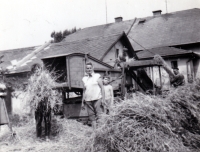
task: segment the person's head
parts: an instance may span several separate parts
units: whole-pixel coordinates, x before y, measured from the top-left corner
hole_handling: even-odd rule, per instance
[[[34,74],[39,75],[42,70],[42,69],[41,65],[37,64],[34,64],[31,69],[31,72]]]
[[[91,62],[87,62],[86,65],[86,72],[89,76],[90,75],[94,72],[94,68]]]
[[[103,84],[105,85],[109,84],[110,80],[110,77],[108,76],[103,76]]]
[[[179,68],[174,68],[173,71],[175,75],[179,74]]]

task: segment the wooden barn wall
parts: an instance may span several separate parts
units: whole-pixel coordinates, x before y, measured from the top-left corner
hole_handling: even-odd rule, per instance
[[[69,78],[71,81],[70,80],[71,86],[71,87],[80,88],[84,87],[83,86],[82,81],[82,79],[85,74],[85,61],[84,57],[78,56],[72,56],[71,58],[70,56],[69,62],[66,64],[69,64],[69,68],[70,70],[69,74]],[[94,68],[103,69],[109,69],[109,68],[93,60],[89,59],[89,61],[93,64]],[[103,75],[104,73],[102,72],[101,74]]]
[[[81,107],[81,103],[76,104],[78,103],[73,104],[73,103],[71,104],[64,104],[63,107],[64,105],[63,109],[64,107],[63,111],[64,109],[64,114],[65,118],[75,117],[84,116],[82,117],[87,116],[88,116],[87,110],[86,109],[82,109]]]
[[[80,56],[74,56],[70,58],[68,63],[66,64],[69,64],[69,68],[70,72],[69,73],[71,86],[74,87],[82,88],[83,87],[82,80],[81,82],[83,75],[84,77],[84,58]]]

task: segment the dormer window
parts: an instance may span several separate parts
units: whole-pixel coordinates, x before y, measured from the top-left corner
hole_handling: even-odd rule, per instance
[[[116,49],[116,54],[115,55],[117,59],[119,56],[119,49]]]
[[[145,19],[140,19],[139,23],[137,24],[142,24],[147,20]]]

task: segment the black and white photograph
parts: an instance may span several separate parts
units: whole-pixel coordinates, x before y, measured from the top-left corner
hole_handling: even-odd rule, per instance
[[[200,0],[0,0],[0,152],[200,152]]]

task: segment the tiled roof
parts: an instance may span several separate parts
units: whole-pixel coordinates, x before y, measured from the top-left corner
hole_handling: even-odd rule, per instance
[[[75,53],[88,53],[93,57],[99,60],[110,47],[113,44],[122,36],[122,32],[121,34],[117,34],[108,36],[91,38],[81,40],[70,42],[62,41],[64,42],[51,44],[50,48],[45,50],[38,54],[38,55],[40,58],[44,57],[61,55]]]
[[[172,46],[200,42],[200,9],[195,8],[195,9],[186,10],[167,14],[160,15],[162,16],[142,18],[147,20],[144,23],[138,24],[138,21],[133,27],[130,32],[128,36],[132,45],[135,51],[136,50],[144,50],[140,45],[144,46],[143,47],[147,49],[152,48],[166,46]],[[136,42],[140,44],[139,46]],[[135,42],[133,40],[137,41]]]
[[[117,34],[108,36],[92,38],[70,42],[65,42],[65,41],[58,43],[53,43],[48,47],[38,53],[33,59],[29,59],[25,64],[23,64],[15,70],[13,72],[13,70],[10,72],[15,73],[27,71],[30,71],[32,65],[36,63],[42,63],[41,59],[44,58],[56,56],[61,55],[65,55],[75,53],[88,53],[93,57],[97,59],[100,59],[111,46],[124,34],[122,32],[121,34]],[[4,54],[3,62],[4,60],[5,62],[1,65],[5,68],[12,65],[10,61],[15,60],[19,61],[20,60],[27,55],[31,53],[35,50],[33,46],[32,48],[27,48],[12,50],[0,52],[0,55]]]
[[[60,54],[75,53],[90,53],[90,55],[98,59],[100,59],[107,50],[120,36],[123,31],[126,33],[129,31],[128,37],[132,45],[134,50],[141,50],[161,47],[168,46],[172,46],[200,42],[200,9],[189,9],[191,10],[186,10],[172,13],[164,14],[160,16],[142,18],[143,22],[139,24],[140,19],[135,20],[135,19],[114,23],[108,24],[85,28],[70,35],[65,38],[61,43],[51,44],[50,48],[42,51],[38,53],[37,58],[32,60],[25,65],[21,67],[21,71],[30,69],[31,64],[41,62],[41,58],[48,56],[52,56]],[[3,51],[0,52],[0,56],[4,54],[3,62],[0,66],[7,67],[5,66],[11,65],[10,61],[17,59],[17,60],[21,59],[28,54],[35,50],[33,46],[32,48],[25,48],[13,50]],[[165,53],[170,50],[166,49]],[[170,54],[170,52],[167,53]]]
[[[34,51],[37,47],[26,47],[28,48],[23,48],[8,50],[0,51],[0,56],[4,55],[3,56],[2,61],[4,62],[0,64],[0,68],[1,67],[4,69],[13,65],[10,63],[14,61],[14,60],[18,61],[20,60],[27,55]],[[26,66],[22,66],[21,69],[21,71],[26,71],[28,67]],[[37,62],[42,62],[38,60]]]
[[[124,31],[126,34],[130,30],[128,37],[135,51],[140,50],[159,47],[168,46],[172,46],[200,42],[200,9],[194,8],[196,9],[192,9],[186,10],[165,14],[161,14],[160,16],[153,17],[153,16],[142,18],[134,19],[115,23],[107,24],[91,27],[85,28],[81,30],[66,37],[64,41],[70,42],[90,38],[102,36],[106,36],[118,33],[122,33]],[[139,23],[142,19],[143,22]]]
[[[129,31],[129,30],[134,22],[135,20],[136,19],[131,19],[133,20],[130,20],[119,22],[107,24],[97,26],[89,27],[82,29],[81,30],[74,33],[66,37],[63,41],[70,42],[74,41],[81,40],[89,38],[102,37],[120,33]]]
[[[159,48],[155,48],[142,51],[136,53],[138,57],[138,59],[142,59],[153,58],[155,54],[157,54],[163,57],[179,55],[190,54],[194,52],[190,51],[187,51],[182,49],[178,49],[173,47],[161,47]]]

